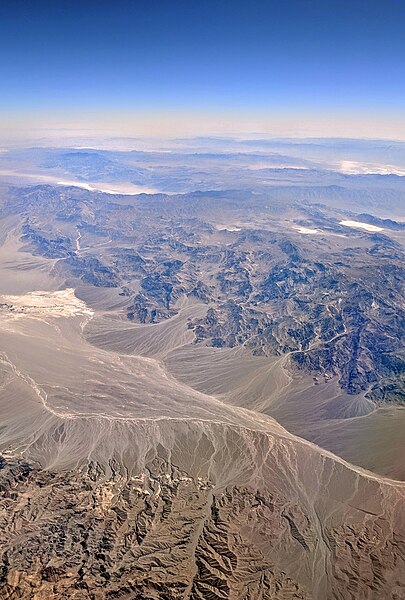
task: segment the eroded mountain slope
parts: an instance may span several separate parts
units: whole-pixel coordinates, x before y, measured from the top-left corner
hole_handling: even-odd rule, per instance
[[[346,428],[382,415],[369,386],[391,380],[389,400],[398,423],[402,309],[397,287],[401,281],[399,229],[392,237],[348,231],[324,207],[315,224],[325,232],[311,241],[295,228],[309,226],[296,205],[265,212],[266,198],[255,198],[247,211],[242,195],[169,197],[111,198],[102,194],[42,187],[11,192],[4,203],[0,231],[2,264],[0,320],[2,395],[0,498],[1,597],[8,598],[44,598],[229,599],[400,600],[405,597],[405,484],[370,473],[288,432],[267,414],[274,412],[326,439],[329,425]],[[371,457],[384,456],[377,444],[357,436],[351,447],[355,455],[361,442]],[[388,454],[380,469],[399,467]],[[399,452],[400,443],[386,437],[391,452]],[[357,396],[347,382],[365,389]],[[355,346],[354,363],[346,364]],[[316,362],[303,365],[302,355]],[[220,216],[214,209],[222,197]],[[373,368],[379,379],[369,379]]]
[[[198,432],[199,425],[188,426],[186,437],[183,423],[172,424],[161,433],[161,445],[149,454],[146,467],[130,476],[122,474],[121,465],[112,458],[108,466],[109,476],[96,462],[78,471],[58,472],[38,470],[20,462],[2,462],[0,471],[1,499],[0,507],[2,566],[0,589],[3,598],[85,598],[224,599],[401,599],[405,590],[404,487],[358,473],[294,439],[278,439],[266,434],[232,432],[221,427]],[[164,458],[169,448],[167,436],[170,430],[181,439],[171,451],[178,461],[189,465],[187,471],[175,467]],[[212,464],[209,472],[195,456],[191,468],[188,457],[194,439],[198,441],[198,455]],[[233,464],[231,476],[222,469],[224,464]],[[134,431],[134,439],[143,433]]]
[[[279,189],[254,194],[245,191],[198,193],[181,196],[114,196],[70,188],[39,186],[11,192],[2,209],[3,218],[18,214],[21,220],[20,236],[29,251],[56,261],[58,273],[90,286],[111,291],[130,319],[141,324],[161,322],[178,314],[178,300],[188,297],[204,303],[209,307],[206,316],[190,318],[189,328],[193,331],[196,343],[219,347],[245,347],[255,354],[269,356],[292,352],[295,366],[326,378],[338,377],[341,388],[350,394],[364,393],[376,403],[404,404],[404,369],[403,336],[405,326],[403,229],[400,222],[385,219],[384,226],[372,231],[344,226],[357,221],[343,220],[357,213],[310,200],[310,188],[295,191],[303,198],[280,201],[283,196]]]

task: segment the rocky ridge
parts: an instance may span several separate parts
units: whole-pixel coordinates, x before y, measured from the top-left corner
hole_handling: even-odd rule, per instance
[[[391,532],[383,515],[374,515],[360,523],[342,521],[339,525],[323,527],[322,534],[330,559],[331,570],[328,574],[328,586],[324,592],[318,591],[309,571],[297,570],[299,582],[294,578],[294,561],[300,560],[309,565],[314,559],[319,542],[317,525],[301,506],[279,494],[236,486],[219,491],[206,479],[192,477],[161,460],[155,459],[144,472],[126,479],[118,474],[106,480],[95,464],[90,464],[83,473],[42,471],[25,463],[1,460],[0,476],[1,569],[0,578],[0,594],[3,599],[110,599],[114,598],[153,599],[280,599],[386,599],[399,600],[404,598],[405,539],[400,531]],[[282,567],[283,560],[288,573]]]

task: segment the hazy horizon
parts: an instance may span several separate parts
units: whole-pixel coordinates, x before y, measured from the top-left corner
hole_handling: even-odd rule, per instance
[[[405,600],[405,2],[401,0],[120,0],[14,0],[0,6],[0,598],[26,600]]]
[[[0,7],[0,46],[2,57],[9,57],[2,65],[0,108],[0,139],[37,139],[45,129],[72,130],[86,128],[94,135],[174,136],[215,135],[245,136],[259,131],[259,135],[297,137],[342,137],[405,140],[405,68],[402,24],[405,16],[404,3],[391,0],[383,6],[378,1],[306,2],[295,0],[285,4],[259,1],[252,6],[243,1],[196,4],[179,1],[173,4],[157,1],[146,4],[124,0],[115,4],[87,2],[83,5],[56,4],[43,0],[34,4],[20,0]]]

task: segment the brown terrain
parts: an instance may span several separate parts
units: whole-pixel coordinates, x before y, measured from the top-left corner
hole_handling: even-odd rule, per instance
[[[127,196],[64,185],[2,186],[0,212],[0,409],[0,598],[6,600],[102,600],[113,599],[153,600],[405,600],[405,494],[404,375],[403,228],[399,216],[384,212],[404,191],[383,190],[379,182],[365,191],[350,179],[345,190],[334,185],[275,187],[271,190]]]

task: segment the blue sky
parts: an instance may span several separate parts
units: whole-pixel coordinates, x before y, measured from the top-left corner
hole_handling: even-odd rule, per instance
[[[222,115],[234,111],[248,115],[308,114],[337,115],[370,114],[370,118],[401,118],[405,111],[405,3],[401,0],[281,1],[167,1],[97,2],[92,0],[47,2],[14,0],[0,4],[0,108],[3,114],[103,114],[105,118],[146,111],[150,114],[174,111],[197,115],[212,114]]]

